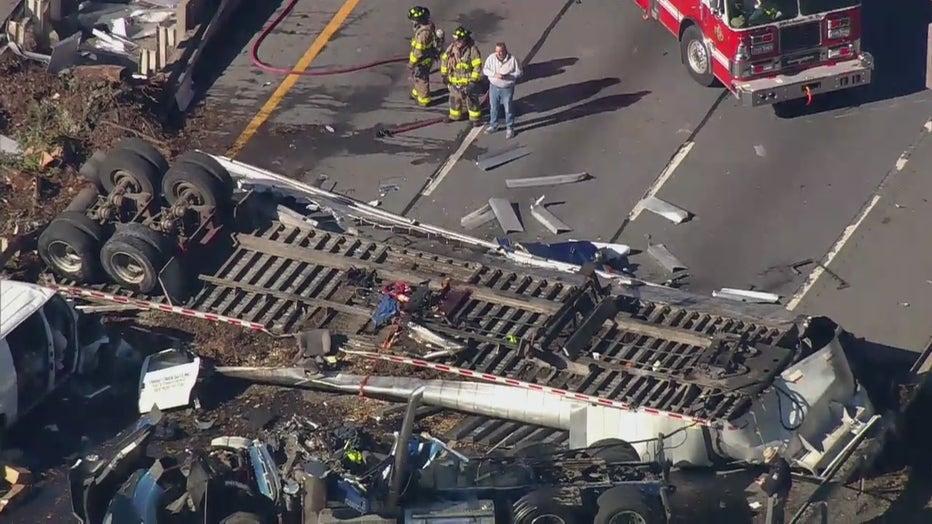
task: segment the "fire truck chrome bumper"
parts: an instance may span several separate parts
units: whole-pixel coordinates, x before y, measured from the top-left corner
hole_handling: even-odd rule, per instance
[[[736,84],[735,94],[744,106],[762,106],[807,97],[807,90],[813,95],[822,94],[870,84],[874,58],[868,53],[862,53],[858,58],[833,65],[821,66],[803,71],[796,75],[782,75]]]

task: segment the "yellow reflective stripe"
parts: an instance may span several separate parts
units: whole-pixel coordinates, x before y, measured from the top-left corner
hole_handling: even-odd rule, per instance
[[[458,118],[462,116],[462,112],[458,110],[450,109],[449,111],[449,115],[454,118]]]
[[[473,67],[468,64],[462,63],[457,63],[455,66],[456,69],[470,70]]]
[[[411,40],[411,45],[414,49],[421,50],[425,50],[430,49],[434,47],[432,43],[428,43],[424,44],[420,43],[415,40]]]
[[[469,79],[465,78],[459,78],[453,77],[455,78],[450,78],[450,83],[454,84],[455,85],[467,85],[470,81]]]
[[[480,74],[478,70],[476,71],[474,71],[470,78],[471,78],[472,81],[478,81],[480,78]]]
[[[468,113],[470,119],[477,119],[481,118],[481,111],[475,111],[470,110]]]
[[[482,61],[481,58],[474,58],[471,63],[472,67],[476,68],[481,66],[482,65]]]
[[[419,57],[414,54],[416,53],[412,52],[409,55],[409,62],[413,64],[418,62],[419,61]]]

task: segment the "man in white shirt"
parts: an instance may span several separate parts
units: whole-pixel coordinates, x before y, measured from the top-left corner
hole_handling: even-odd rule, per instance
[[[485,133],[491,133],[498,130],[498,116],[499,106],[503,107],[505,115],[506,138],[512,138],[514,134],[514,114],[513,105],[514,89],[517,78],[521,76],[522,72],[519,64],[516,58],[508,52],[505,42],[500,42],[495,45],[495,53],[489,56],[484,63],[483,73],[489,80],[490,86],[489,95],[490,121]]]

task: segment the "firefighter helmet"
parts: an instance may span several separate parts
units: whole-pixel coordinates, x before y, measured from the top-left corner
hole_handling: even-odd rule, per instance
[[[414,6],[409,9],[408,14],[408,19],[414,22],[425,23],[429,20],[430,16],[430,11],[426,7],[418,6]]]
[[[453,36],[454,40],[467,40],[471,38],[472,34],[469,30],[461,26],[454,29]]]

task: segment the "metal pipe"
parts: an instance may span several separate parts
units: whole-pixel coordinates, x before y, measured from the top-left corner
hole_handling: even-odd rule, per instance
[[[397,511],[403,482],[408,454],[408,444],[411,438],[418,409],[423,398],[426,389],[423,385],[413,391],[409,398],[406,412],[396,440],[394,461],[389,495],[387,501],[387,507]]]
[[[222,375],[283,386],[317,389],[364,395],[388,400],[405,401],[420,387],[424,387],[423,403],[429,405],[472,414],[504,419],[558,429],[569,430],[571,413],[586,407],[586,403],[541,392],[503,385],[449,380],[422,380],[405,377],[367,377],[341,374],[330,376],[309,374],[304,368],[274,368],[218,367],[215,371]]]

